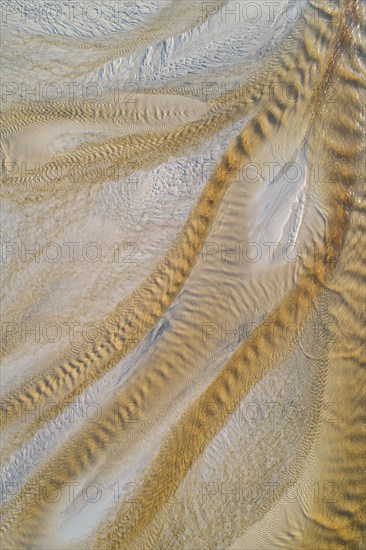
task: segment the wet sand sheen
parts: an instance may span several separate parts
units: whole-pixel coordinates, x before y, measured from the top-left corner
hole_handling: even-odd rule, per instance
[[[55,157],[50,153],[40,153],[40,164],[53,160],[61,168],[89,162],[106,170],[95,186],[84,175],[73,187],[65,174],[49,187],[45,164],[35,176],[4,178],[6,200],[21,212],[38,211],[38,221],[76,197],[105,184],[116,167],[128,172],[137,167],[147,170],[193,150],[231,124],[247,118],[209,176],[186,221],[181,219],[177,236],[146,279],[104,316],[102,334],[93,345],[76,344],[36,366],[36,371],[6,391],[1,404],[4,454],[6,461],[56,417],[61,418],[72,400],[82,400],[91,387],[102,406],[102,415],[91,424],[81,422],[45,455],[38,466],[28,464],[23,487],[4,504],[2,530],[8,548],[33,547],[153,548],[163,546],[177,548],[234,544],[235,548],[262,546],[270,540],[287,547],[312,548],[319,540],[322,547],[353,547],[361,538],[362,466],[362,357],[359,344],[362,331],[361,292],[358,282],[364,280],[364,255],[359,237],[364,231],[364,143],[361,87],[352,76],[364,67],[365,43],[361,28],[365,23],[365,5],[352,0],[338,3],[332,9],[307,1],[299,27],[263,66],[263,74],[256,79],[264,88],[275,83],[275,93],[264,97],[256,105],[231,103],[230,95],[213,106],[190,99],[184,104],[174,95],[169,109],[158,96],[144,96],[143,102],[116,116],[118,121],[102,122],[104,113],[113,113],[109,106],[101,108],[97,125],[104,134]],[[203,261],[203,244],[216,243],[229,249],[235,241],[249,242],[252,228],[252,206],[265,182],[244,177],[242,170],[250,161],[263,168],[274,159],[283,165],[294,160],[304,149],[308,166],[336,164],[335,179],[319,182],[310,168],[304,175],[305,209],[298,236],[304,251],[298,264],[285,262],[264,268],[216,254]],[[253,390],[272,391],[269,380],[286,367],[304,377],[303,395],[308,411],[318,411],[302,429],[296,448],[286,448],[285,439],[271,442],[274,454],[288,457],[290,472],[284,477],[279,467],[263,459],[258,446],[247,451],[243,464],[235,462],[235,439],[230,439],[232,414]],[[244,520],[240,518],[240,502],[229,519],[220,508],[220,493],[203,506],[199,496],[215,453],[215,442],[226,434],[233,448],[230,476],[238,481],[256,460],[262,485],[277,482],[276,500],[251,505]],[[88,106],[78,111],[78,103],[61,102],[52,113],[45,104],[27,107],[27,116],[21,123],[23,107],[13,107],[4,115],[8,136],[8,160],[21,154],[34,127],[46,132],[73,126],[82,137],[94,115]],[[99,509],[79,498],[77,506],[85,523],[79,534],[71,519],[72,509],[64,491],[70,483],[111,481],[120,479],[137,484],[132,502],[102,502]],[[312,486],[320,475],[323,484],[337,484],[338,501],[315,503],[304,496],[284,523],[283,493],[293,484]],[[224,350],[218,334],[203,341],[203,324],[233,326],[253,320],[253,310],[257,316],[248,336]],[[313,358],[309,335],[324,310],[330,323],[326,326],[322,359]],[[136,350],[143,350],[132,372],[108,392],[108,380]],[[56,402],[50,417],[19,423],[20,412]],[[336,403],[340,421],[336,428],[321,420],[329,402]],[[18,270],[26,274],[31,264],[14,259],[5,279],[8,286]],[[296,102],[285,102],[280,91],[296,81],[300,89]],[[22,350],[20,336],[3,345],[4,358]],[[34,297],[25,286],[23,307],[30,315]],[[41,272],[37,284],[48,284],[54,276],[52,269]],[[283,341],[287,327],[296,325],[297,337]],[[56,488],[64,496],[54,504],[47,494]],[[88,506],[99,524],[94,526],[84,519]],[[193,534],[190,529],[195,514],[201,514],[201,524]],[[145,343],[158,322],[162,328],[151,344]],[[345,371],[354,373],[348,394],[341,389],[347,382]],[[151,133],[148,120],[169,125]],[[317,258],[309,251],[320,235]],[[296,361],[311,367],[306,377]],[[33,181],[41,182],[36,191],[26,187]],[[126,126],[126,113],[138,126]],[[218,467],[214,487],[222,484]],[[219,516],[232,523],[224,530]],[[336,99],[330,108],[326,100],[330,94]],[[319,367],[319,386],[312,371]],[[137,410],[138,424],[130,423]],[[179,511],[183,497],[188,504]],[[259,535],[256,522],[265,530]],[[111,138],[110,128],[120,136]],[[32,158],[31,148],[23,158]],[[11,461],[4,470],[11,471]]]

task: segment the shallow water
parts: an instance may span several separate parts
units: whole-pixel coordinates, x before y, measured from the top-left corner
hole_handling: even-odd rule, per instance
[[[366,5],[362,0],[277,2],[168,2],[43,3],[5,1],[2,16],[2,255],[1,436],[2,458],[2,535],[4,548],[268,549],[360,548],[364,547],[364,448],[365,202],[365,39]]]

